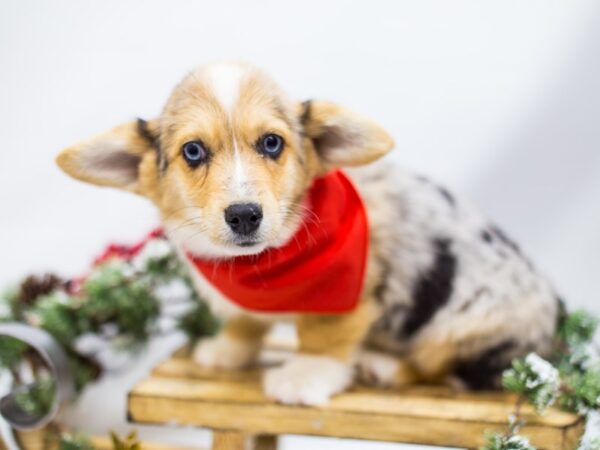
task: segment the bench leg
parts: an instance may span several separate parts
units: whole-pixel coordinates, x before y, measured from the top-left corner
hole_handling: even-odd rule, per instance
[[[213,433],[213,437],[212,450],[248,450],[248,436],[242,432],[225,430],[215,430]]]
[[[254,439],[254,445],[253,450],[277,450],[277,435],[257,435]]]

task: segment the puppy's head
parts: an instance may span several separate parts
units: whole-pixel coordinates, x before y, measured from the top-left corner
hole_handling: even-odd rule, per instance
[[[394,142],[383,129],[371,121],[334,104],[321,101],[299,103],[290,101],[273,81],[257,70],[246,65],[221,63],[201,68],[191,73],[174,89],[161,115],[156,119],[126,123],[63,151],[57,158],[58,165],[71,176],[90,183],[129,190],[150,198],[159,208],[166,229],[172,239],[194,254],[217,257],[256,254],[268,247],[278,246],[289,240],[303,219],[305,194],[313,179],[333,168],[366,164],[382,156],[392,148]]]

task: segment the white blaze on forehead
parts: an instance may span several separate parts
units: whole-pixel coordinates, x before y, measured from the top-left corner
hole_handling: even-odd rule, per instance
[[[243,66],[230,63],[220,63],[208,67],[208,75],[214,95],[219,102],[228,114],[231,112],[239,96],[241,81],[247,69]]]
[[[234,195],[238,197],[242,198],[250,194],[250,184],[247,175],[247,171],[243,162],[240,151],[238,147],[236,139],[234,137],[233,141],[234,157],[234,166],[232,183],[231,187]]]
[[[231,120],[231,114],[240,94],[240,87],[242,80],[249,68],[242,65],[233,63],[218,63],[212,65],[207,68],[207,76],[209,80],[213,95],[223,108]],[[231,194],[238,199],[242,199],[250,195],[250,184],[248,181],[247,171],[236,140],[234,136],[231,144],[233,148],[233,167],[230,185]]]

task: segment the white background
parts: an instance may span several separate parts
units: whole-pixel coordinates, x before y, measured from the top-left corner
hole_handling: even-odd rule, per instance
[[[135,241],[156,224],[156,214],[145,200],[120,192],[83,185],[62,175],[52,161],[58,151],[74,142],[137,116],[148,118],[158,114],[172,86],[195,65],[219,59],[243,59],[265,68],[295,97],[332,99],[375,118],[390,130],[397,142],[395,160],[433,177],[476,203],[485,213],[508,230],[552,279],[569,303],[600,312],[600,296],[596,288],[600,263],[600,1],[374,1],[364,2],[304,0],[300,2],[252,1],[61,1],[0,0],[0,283],[15,281],[25,273],[49,269],[71,276],[82,272],[93,255],[109,240]],[[110,379],[88,392],[71,420],[83,429],[105,433],[107,428],[124,429],[124,391],[145,369]],[[154,343],[144,362],[146,369],[165,354],[165,343]],[[309,440],[287,439],[286,449],[318,445]],[[183,433],[168,433],[167,438],[183,440]],[[366,443],[351,448],[370,448]]]

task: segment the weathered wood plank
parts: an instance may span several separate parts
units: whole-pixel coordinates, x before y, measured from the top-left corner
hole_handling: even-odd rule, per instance
[[[510,401],[499,402],[495,399],[489,399],[483,394],[478,398],[459,394],[453,395],[447,391],[443,391],[444,395],[431,396],[427,390],[421,391],[417,389],[393,390],[386,391],[357,387],[346,393],[336,396],[326,408],[318,408],[323,411],[335,410],[356,412],[366,414],[381,414],[406,415],[433,418],[465,420],[482,420],[489,423],[505,423],[507,416],[512,412],[514,403]],[[271,404],[264,395],[260,384],[253,380],[216,379],[177,379],[154,376],[138,384],[130,394],[155,398],[180,399],[190,401],[205,401],[234,403]],[[566,426],[573,422],[575,416],[556,410],[552,410],[543,416],[536,415],[531,407],[527,405],[522,408],[523,416],[531,423],[553,426]]]
[[[56,450],[59,445],[59,434],[58,427],[51,425],[47,427],[40,429],[28,431],[16,431],[15,433],[20,447],[26,450]]]
[[[218,430],[213,432],[213,437],[212,450],[250,450],[249,439],[243,432],[227,430]]]
[[[151,373],[160,378],[218,380],[229,380],[253,383],[259,383],[262,371],[258,369],[238,370],[213,369],[200,367],[188,358],[175,357],[159,364]],[[392,391],[407,396],[447,397],[452,398],[468,399],[474,401],[489,401],[509,403],[513,407],[516,397],[512,394],[498,391],[484,392],[458,392],[447,387],[436,385],[415,385]],[[379,389],[362,388],[363,391],[371,391],[375,393],[390,392]]]
[[[388,391],[359,388],[336,397],[325,408],[302,408],[275,404],[265,399],[255,373],[248,374],[247,378],[223,377],[213,379],[164,377],[168,373],[173,374],[174,366],[163,365],[152,378],[142,382],[129,395],[129,414],[133,421],[144,423],[174,423],[237,430],[255,434],[304,434],[475,448],[482,444],[484,433],[502,429],[513,406],[514,397],[493,395],[453,394],[446,390],[433,390],[438,395],[431,395],[431,388]],[[566,449],[573,438],[581,433],[582,425],[576,417],[556,410],[549,411],[545,416],[539,417],[528,407],[524,407],[523,412],[528,424],[522,431],[539,447],[553,450]]]
[[[172,358],[156,366],[152,374],[163,378],[186,379],[202,379],[225,380],[233,380],[253,382],[258,382],[260,375],[259,369],[241,370],[229,370],[205,368],[199,366],[189,359],[179,358]]]
[[[278,446],[278,437],[275,435],[259,435],[254,437],[254,446],[253,450],[276,450]]]

